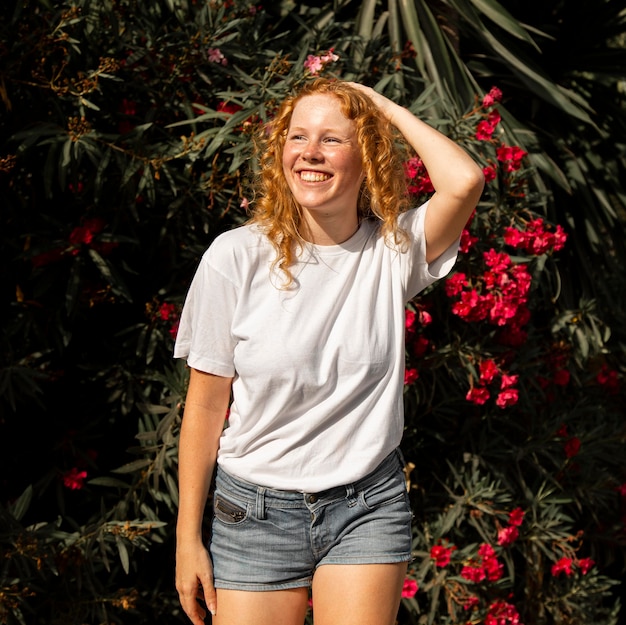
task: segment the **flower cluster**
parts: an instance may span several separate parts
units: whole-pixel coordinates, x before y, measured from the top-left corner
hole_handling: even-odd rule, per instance
[[[485,625],[523,625],[520,621],[520,616],[516,608],[512,605],[502,600],[497,600],[490,605],[485,620]]]
[[[304,67],[310,75],[315,76],[325,69],[328,64],[335,62],[339,60],[339,56],[334,53],[334,49],[330,48],[325,54],[317,56],[309,54],[304,62]]]
[[[404,163],[404,168],[408,183],[408,193],[418,196],[434,192],[434,188],[429,175],[422,160],[418,157],[414,156]]]
[[[492,582],[498,581],[502,577],[504,566],[498,559],[494,549],[489,543],[482,543],[478,550],[478,557],[470,561],[470,563],[462,567],[461,576],[465,579],[471,582],[478,583],[486,579]]]
[[[557,225],[554,232],[547,231],[545,222],[540,218],[536,218],[529,222],[525,230],[520,230],[513,227],[506,227],[504,233],[504,240],[506,244],[517,249],[520,249],[531,255],[539,256],[551,251],[560,251],[564,246],[567,238],[566,234],[561,226]]]
[[[466,396],[467,400],[477,405],[483,405],[491,396],[491,392],[488,387],[499,377],[498,394],[496,400],[496,405],[500,408],[505,408],[517,403],[519,396],[518,389],[514,387],[518,380],[518,375],[510,375],[502,371],[493,359],[484,359],[479,364],[479,375],[478,384],[471,387]]]
[[[525,513],[521,508],[517,508],[509,513],[509,525],[498,530],[497,539],[498,545],[504,547],[511,545],[519,536],[519,527],[523,522]]]
[[[432,316],[423,304],[414,304],[415,310],[407,308],[405,314],[406,344],[411,346],[413,355],[418,358],[424,355],[431,345],[429,340],[422,334],[415,331],[417,327],[424,327],[428,325],[432,322]],[[419,376],[418,369],[407,366],[405,370],[404,383],[406,385],[413,383]]]
[[[447,279],[445,286],[447,295],[452,298],[458,296],[458,300],[452,306],[453,313],[468,322],[473,322],[485,320],[497,326],[511,324],[524,325],[529,320],[529,313],[526,304],[531,283],[531,277],[525,265],[513,263],[509,255],[491,249],[482,255],[487,268],[483,275],[472,283],[464,273],[457,273]]]
[[[42,267],[57,261],[66,255],[74,256],[78,256],[83,249],[88,248],[92,249],[103,256],[108,255],[118,244],[114,242],[105,242],[98,240],[98,236],[104,229],[106,225],[105,220],[98,218],[90,218],[84,220],[82,224],[74,228],[71,232],[68,238],[67,245],[37,255],[33,257],[32,262],[35,267]]]
[[[595,563],[591,558],[585,558],[579,559],[566,557],[562,557],[552,565],[551,570],[552,575],[556,577],[562,574],[569,576],[573,575],[574,568],[576,565],[584,576],[594,567]]]
[[[147,307],[148,312],[154,320],[168,323],[170,326],[168,331],[173,340],[175,339],[178,331],[180,320],[180,313],[179,308],[176,304],[163,302],[155,309],[152,304],[148,304]]]

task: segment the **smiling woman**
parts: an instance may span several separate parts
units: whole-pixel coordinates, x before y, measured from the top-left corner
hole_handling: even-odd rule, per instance
[[[294,108],[283,152],[283,170],[287,183],[295,201],[301,208],[305,238],[311,242],[326,245],[342,243],[354,233],[358,226],[357,203],[360,189],[364,176],[360,151],[357,143],[356,124],[344,115],[338,106],[340,102],[335,98],[320,94],[303,97]]]
[[[451,270],[456,258],[459,236],[483,189],[482,171],[461,148],[390,100],[359,84],[317,79],[286,100],[265,133],[260,150],[261,173],[252,222],[219,236],[203,256],[187,296],[176,341],[175,356],[187,359],[191,373],[181,432],[179,460],[180,500],[177,530],[177,586],[183,607],[195,625],[200,625],[205,611],[196,600],[200,593],[216,624],[301,625],[307,608],[308,588],[312,588],[314,618],[317,625],[393,625],[411,552],[411,515],[399,449],[403,428],[405,302]],[[401,153],[396,149],[398,134],[416,151],[428,169],[435,191],[425,205],[410,209]],[[212,534],[208,552],[201,543],[201,523],[212,475],[217,467]]]

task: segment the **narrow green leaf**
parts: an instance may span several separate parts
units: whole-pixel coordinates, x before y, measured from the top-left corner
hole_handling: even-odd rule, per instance
[[[509,13],[501,4],[494,0],[471,0],[475,7],[493,22],[509,33],[517,38],[526,42],[533,46],[538,51],[540,51],[539,47],[526,30],[520,26],[520,22]]]
[[[17,499],[14,503],[9,506],[9,511],[14,518],[19,521],[23,518],[29,507],[32,500],[33,492],[32,485],[29,485]]]

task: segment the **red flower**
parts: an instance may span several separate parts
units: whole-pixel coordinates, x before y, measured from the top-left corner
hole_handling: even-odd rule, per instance
[[[241,110],[243,106],[230,102],[223,101],[218,104],[217,111],[228,114],[233,114]]]
[[[413,383],[414,381],[418,379],[419,375],[418,370],[413,368],[408,368],[410,369],[405,369],[404,378],[404,383],[405,385],[409,385]]]
[[[447,566],[450,562],[451,558],[451,553],[455,548],[454,546],[448,547],[443,546],[445,545],[436,545],[431,548],[430,554],[431,559],[435,560],[435,565],[439,567],[443,567]]]
[[[568,439],[564,444],[564,448],[567,458],[571,458],[578,455],[581,446],[581,442],[579,438],[574,436]]]
[[[471,402],[477,405],[482,405],[486,403],[490,396],[488,389],[481,387],[472,387],[466,395],[466,400]]]
[[[413,343],[413,351],[415,356],[419,358],[425,354],[427,350],[430,345],[430,341],[420,334]]]
[[[519,507],[512,510],[509,514],[509,524],[519,527],[523,522],[524,517],[526,513]]]
[[[418,585],[416,581],[407,577],[404,581],[401,597],[406,598],[412,598],[417,593],[418,589]]]
[[[496,375],[498,374],[499,370],[494,360],[490,359],[482,360],[479,366],[480,376],[480,380],[481,384],[487,384],[491,383]]]
[[[488,183],[492,181],[496,178],[496,168],[493,166],[487,166],[483,168],[483,174],[485,179],[485,183]]]
[[[521,625],[519,614],[514,606],[502,600],[497,600],[489,606],[488,612],[485,621],[485,625]]]
[[[458,272],[460,273],[456,273],[446,280],[445,285],[446,294],[450,297],[460,294],[468,283],[467,281],[467,277],[464,273]]]
[[[465,579],[474,583],[478,583],[484,580],[486,576],[485,570],[481,567],[471,566],[464,566],[461,571],[461,576]]]
[[[483,98],[482,102],[482,106],[486,108],[493,106],[496,102],[501,102],[502,98],[502,91],[497,87],[493,86],[487,94]]]
[[[519,390],[512,388],[508,388],[501,391],[498,396],[496,400],[496,405],[500,408],[505,408],[514,405],[518,402],[519,396]]]
[[[512,525],[498,530],[497,543],[501,546],[508,546],[512,544],[519,536],[519,530],[514,526]]]
[[[563,573],[569,577],[572,573],[572,559],[570,558],[563,557],[556,562],[551,568],[551,572],[553,576],[557,576]]]
[[[416,313],[414,311],[407,309],[405,312],[405,328],[408,330],[412,329],[415,322],[416,317]]]
[[[618,395],[620,388],[618,372],[609,368],[605,363],[596,376],[596,380],[599,385],[611,395]]]
[[[87,476],[87,471],[80,471],[76,466],[65,473],[62,477],[64,486],[70,489],[75,490],[81,490],[84,486],[84,482]]]
[[[496,156],[499,162],[503,162],[506,171],[510,172],[518,170],[521,166],[521,160],[528,154],[524,150],[517,146],[508,146],[504,144],[496,149]]]
[[[588,573],[591,568],[595,565],[595,562],[590,558],[583,558],[578,561],[578,567],[579,565],[581,571],[584,575]]]

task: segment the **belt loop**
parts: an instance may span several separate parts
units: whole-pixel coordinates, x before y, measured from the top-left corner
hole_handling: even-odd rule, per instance
[[[353,507],[357,502],[357,498],[355,495],[355,485],[351,483],[345,486],[346,490],[346,498],[348,502],[348,507]]]
[[[256,518],[263,520],[266,518],[265,511],[265,488],[261,487],[257,487],[256,508]]]

